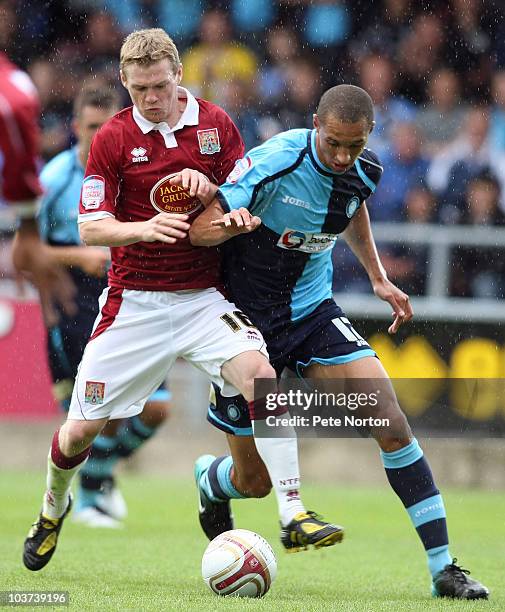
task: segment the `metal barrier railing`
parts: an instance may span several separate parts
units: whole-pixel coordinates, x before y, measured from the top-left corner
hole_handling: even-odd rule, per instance
[[[454,298],[448,296],[450,279],[451,249],[460,246],[495,247],[505,250],[505,228],[461,225],[449,226],[426,224],[376,223],[371,225],[375,239],[379,244],[425,245],[428,250],[426,296],[416,297],[411,300],[417,317],[428,320],[438,320],[494,322],[505,322],[505,303],[500,300],[475,298]],[[391,318],[391,308],[385,303],[371,295],[350,293],[335,293],[334,297],[338,304],[342,306],[347,313],[353,316],[373,317],[387,319]]]

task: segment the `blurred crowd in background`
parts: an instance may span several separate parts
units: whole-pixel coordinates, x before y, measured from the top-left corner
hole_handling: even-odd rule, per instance
[[[505,221],[505,3],[500,0],[240,0],[0,0],[0,45],[13,60],[28,71],[39,90],[42,107],[42,158],[46,161],[72,144],[71,119],[73,99],[84,81],[94,80],[105,87],[118,87],[118,53],[126,33],[142,27],[162,27],[176,40],[184,70],[183,85],[199,96],[218,103],[234,118],[249,149],[286,128],[312,127],[312,117],[321,93],[328,87],[347,81],[368,90],[375,104],[376,126],[368,145],[377,153],[385,168],[382,181],[368,203],[373,221],[479,226],[503,226]],[[454,254],[450,294],[457,296],[503,298],[505,290],[505,251],[468,248]],[[397,246],[382,249],[382,256],[391,279],[410,293],[422,295],[426,287],[426,248]],[[360,291],[369,286],[346,251],[335,249],[335,286]],[[130,102],[123,90],[125,106]]]

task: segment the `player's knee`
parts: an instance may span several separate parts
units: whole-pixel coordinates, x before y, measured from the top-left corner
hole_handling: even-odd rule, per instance
[[[397,404],[390,410],[384,412],[379,418],[385,419],[385,425],[379,428],[375,436],[381,448],[385,452],[392,452],[400,449],[409,444],[412,437],[412,433],[406,417]]]
[[[170,401],[148,401],[145,405],[140,417],[143,423],[149,427],[158,427],[169,417],[170,411]]]
[[[261,360],[257,365],[252,379],[256,378],[271,379],[276,379],[276,373],[274,369],[267,360]]]
[[[254,385],[256,379],[267,379],[276,380],[276,373],[274,369],[266,359],[262,359],[257,361],[249,371],[245,381],[244,380],[246,391],[243,395],[248,399],[252,399],[254,396]]]
[[[59,437],[59,443],[62,453],[67,456],[73,456],[90,446],[103,427],[106,422],[102,419],[97,420],[81,421],[69,420],[60,428]]]

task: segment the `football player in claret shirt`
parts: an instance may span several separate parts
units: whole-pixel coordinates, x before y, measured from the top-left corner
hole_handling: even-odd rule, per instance
[[[73,300],[75,288],[62,266],[58,265],[40,238],[36,221],[37,201],[42,191],[37,174],[39,138],[40,134],[38,125],[39,115],[38,96],[34,85],[27,74],[19,69],[0,50],[0,81],[1,85],[0,100],[0,200],[13,208],[18,218],[18,227],[13,246],[13,264],[20,273],[29,273],[29,277],[39,290],[42,307],[46,322],[53,323],[57,322],[57,314],[52,306],[52,300],[57,300],[69,314],[75,311]]]
[[[111,266],[108,276],[109,285],[99,299],[100,309],[76,377],[67,420],[54,435],[48,461],[47,486],[40,515],[25,540],[23,560],[28,570],[40,570],[51,560],[63,522],[73,505],[70,490],[72,478],[89,456],[91,444],[108,420],[135,416],[141,412],[147,398],[158,387],[177,358],[182,357],[206,373],[226,397],[241,393],[249,402],[252,422],[266,419],[265,399],[254,401],[254,378],[268,379],[276,389],[276,371],[269,365],[264,339],[237,307],[226,300],[220,290],[220,259],[217,250],[192,246],[187,235],[191,224],[203,210],[202,199],[208,203],[217,189],[209,183],[223,183],[245,151],[237,128],[222,109],[211,103],[196,98],[180,85],[182,70],[177,49],[169,36],[161,28],[135,31],[125,39],[120,52],[120,77],[134,104],[120,112],[102,126],[92,142],[82,187],[79,218],[81,239],[88,245],[111,247]],[[306,515],[298,493],[299,477],[296,437],[281,439],[257,439],[258,451],[267,468],[278,497],[280,512],[285,524],[310,522],[315,539],[332,545],[340,536],[339,528]]]
[[[106,274],[110,259],[109,250],[103,247],[90,247],[82,245],[79,235],[77,220],[79,198],[91,141],[99,128],[123,107],[119,94],[108,87],[106,82],[101,83],[85,84],[74,101],[73,129],[77,139],[75,146],[59,154],[44,167],[40,177],[44,190],[39,213],[39,225],[42,238],[49,244],[54,258],[68,269],[77,290],[75,299],[78,310],[72,317],[61,311],[58,323],[49,327],[47,347],[54,394],[63,409],[68,410],[76,372],[97,314],[99,296],[107,285]],[[143,412],[128,419],[110,421],[93,443],[89,459],[79,472],[79,483],[73,519],[94,527],[118,527],[127,514],[126,503],[114,479],[114,469],[118,461],[135,453],[157,430],[168,414],[170,394],[163,384],[147,400]]]
[[[366,146],[368,136],[373,128],[373,105],[369,95],[361,88],[350,85],[339,85],[324,92],[314,116],[314,129],[295,129],[280,134],[249,152],[217,192],[217,198],[191,227],[190,236],[194,244],[211,246],[227,241],[224,259],[226,286],[235,302],[259,328],[266,340],[271,362],[279,374],[286,367],[303,377],[324,380],[346,379],[346,393],[355,379],[354,391],[363,391],[368,380],[374,385],[381,381],[381,399],[375,407],[356,410],[356,416],[383,419],[384,426],[371,426],[368,431],[377,441],[388,480],[405,507],[426,551],[434,595],[466,599],[487,598],[489,591],[455,563],[449,552],[445,508],[428,463],[399,406],[385,371],[369,344],[355,331],[343,312],[332,299],[332,247],[341,233],[368,273],[375,295],[392,306],[394,320],[388,331],[393,333],[413,316],[408,296],[388,280],[375,246],[365,201],[375,189],[382,173],[380,161]],[[216,388],[216,403],[209,412],[209,421],[230,435],[237,434],[232,447],[239,462],[232,467],[226,464],[234,480],[247,480],[248,464],[260,463],[254,447],[240,398],[225,398]],[[201,517],[202,527],[212,528],[212,506],[229,507],[229,498],[219,485],[226,475],[220,465],[226,460],[205,455],[196,464],[200,494],[207,502]],[[305,545],[303,541],[291,543],[293,547]]]

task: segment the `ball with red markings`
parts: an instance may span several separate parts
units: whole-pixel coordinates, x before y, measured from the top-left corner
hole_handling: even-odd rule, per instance
[[[263,537],[252,531],[241,529],[236,529],[222,533],[209,543],[202,560],[202,576],[205,582],[214,593],[224,596],[235,596],[257,598],[264,596],[268,591],[276,576],[277,566],[275,555],[270,545]]]

